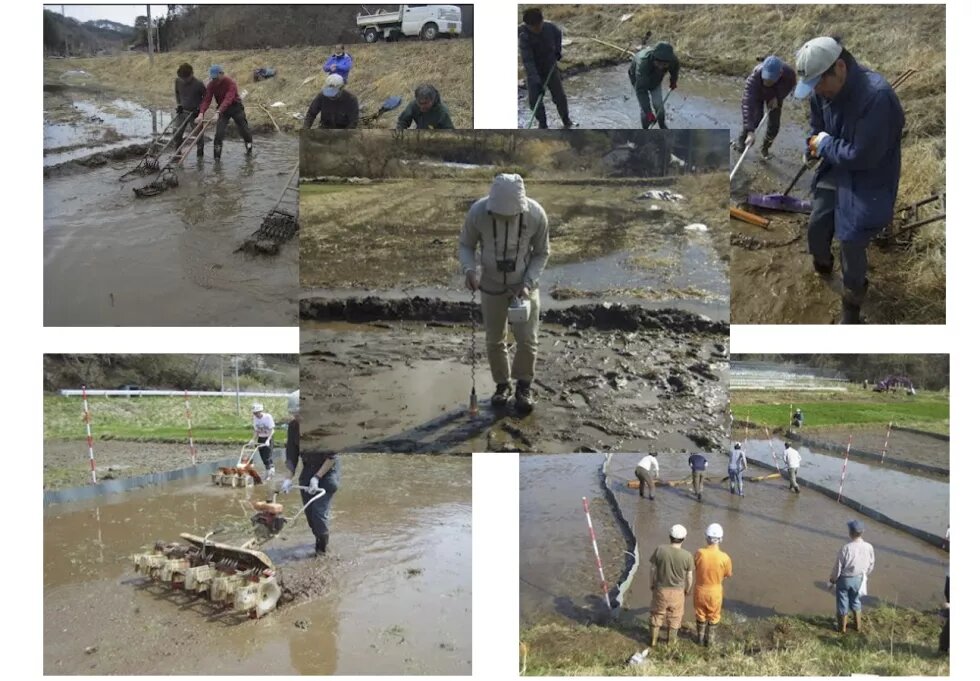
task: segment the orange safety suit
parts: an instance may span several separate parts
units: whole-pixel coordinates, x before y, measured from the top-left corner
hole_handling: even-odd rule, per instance
[[[695,584],[693,597],[695,614],[697,621],[716,624],[720,621],[723,598],[723,588],[722,583],[725,578],[732,576],[732,563],[729,555],[721,550],[718,544],[712,544],[698,550],[695,555]]]

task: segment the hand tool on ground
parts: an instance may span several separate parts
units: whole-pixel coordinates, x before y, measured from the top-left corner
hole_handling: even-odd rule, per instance
[[[298,218],[299,198],[298,178],[299,164],[298,161],[293,167],[281,192],[272,210],[267,213],[258,229],[234,251],[254,254],[275,255],[280,252],[281,245],[287,242],[295,236],[299,228]],[[288,194],[289,200],[285,201]]]
[[[154,138],[148,146],[137,166],[120,177],[119,182],[125,182],[134,178],[144,176],[160,169],[159,158],[174,142],[178,133],[188,127],[193,127],[194,112],[188,112],[187,116],[183,117],[174,116],[161,133]]]

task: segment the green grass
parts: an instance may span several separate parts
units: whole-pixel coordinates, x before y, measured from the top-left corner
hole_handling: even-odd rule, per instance
[[[96,397],[89,399],[93,438],[101,440],[114,439],[153,442],[184,442],[188,438],[184,399],[177,397],[149,397],[115,398]],[[236,411],[235,397],[192,397],[190,401],[193,430],[195,441],[204,444],[240,443],[248,438],[251,428],[251,415],[249,411],[253,399],[243,398],[241,416]],[[82,398],[47,395],[44,399],[44,436],[46,440],[76,439],[85,434]],[[278,421],[286,419],[286,398],[262,398],[263,405]]]
[[[805,425],[810,427],[852,424],[885,424],[890,422],[907,427],[921,427],[929,431],[949,433],[949,401],[921,400],[917,397],[901,401],[874,402],[866,401],[815,401],[808,395],[809,401],[781,401],[763,404],[733,404],[732,411],[735,418],[771,428],[788,426],[792,409],[801,408],[805,418]]]
[[[648,646],[649,629],[640,626],[618,623],[606,626],[571,624],[542,624],[521,631],[522,659],[527,675],[631,676],[636,675],[692,676],[745,676],[814,675],[835,676],[855,674],[898,675],[949,675],[949,659],[935,655],[940,625],[934,614],[884,606],[865,612],[864,631],[841,636],[834,631],[832,617],[776,617],[730,625],[723,623],[719,631],[719,643],[711,649],[700,648],[691,638],[692,632],[682,632],[682,638],[672,650],[662,643],[653,649],[646,663],[632,667],[626,663],[632,654]]]

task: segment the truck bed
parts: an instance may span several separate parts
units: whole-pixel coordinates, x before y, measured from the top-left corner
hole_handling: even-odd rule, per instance
[[[358,26],[396,24],[401,22],[401,13],[397,11],[393,12],[381,12],[370,14],[358,14],[356,18],[356,22]]]

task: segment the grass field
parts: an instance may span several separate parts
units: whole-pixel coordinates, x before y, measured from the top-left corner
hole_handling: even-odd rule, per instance
[[[649,646],[649,629],[623,625],[591,626],[572,624],[543,624],[521,631],[522,664],[526,675],[627,676],[845,676],[855,673],[891,676],[949,676],[949,657],[936,655],[940,624],[935,614],[883,606],[865,612],[863,633],[841,636],[833,630],[832,617],[778,617],[732,625],[723,623],[719,632],[720,643],[710,650],[699,647],[690,637],[694,632],[681,632],[682,639],[672,651],[662,644],[652,651],[647,662],[635,667],[626,663],[633,654]]]
[[[98,397],[89,399],[93,437],[97,440],[123,440],[140,442],[185,443],[188,437],[184,400],[178,397],[151,397],[113,398]],[[251,434],[251,398],[242,398],[241,414],[236,413],[236,401],[233,397],[192,397],[190,401],[194,440],[202,444],[243,444]],[[85,431],[81,398],[47,395],[44,399],[44,440],[73,440],[84,439]],[[287,420],[286,398],[261,398],[263,406],[278,422]]]

